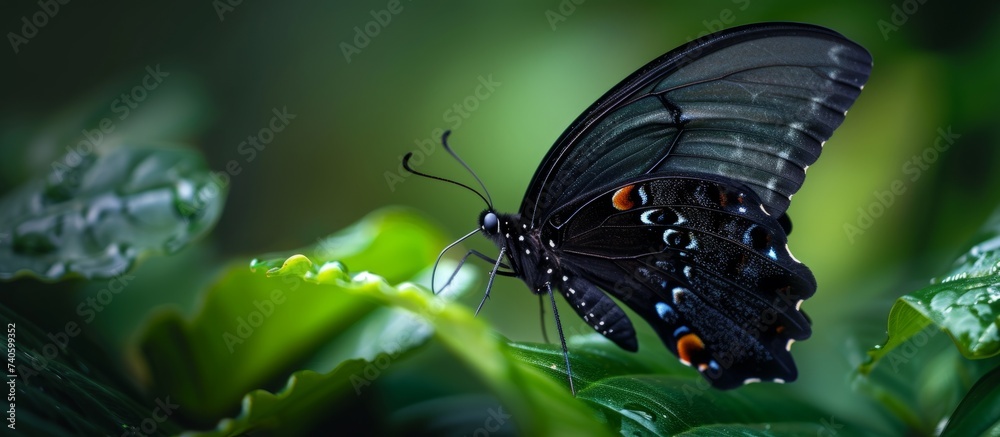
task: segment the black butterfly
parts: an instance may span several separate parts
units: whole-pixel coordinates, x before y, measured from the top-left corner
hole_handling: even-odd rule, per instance
[[[765,23],[733,28],[698,39],[659,57],[617,85],[583,113],[557,141],[538,167],[517,214],[496,213],[487,193],[479,227],[444,250],[481,231],[500,248],[487,288],[486,297],[496,274],[521,278],[540,299],[547,293],[555,315],[572,389],[573,381],[553,293],[556,288],[580,316],[598,332],[627,351],[638,350],[633,324],[612,297],[626,304],[653,327],[667,347],[685,364],[694,367],[716,388],[727,389],[758,381],[787,382],[798,377],[789,349],[793,342],[810,337],[810,322],[799,306],[816,291],[816,283],[811,271],[792,256],[785,243],[792,226],[785,213],[792,196],[802,185],[806,172],[861,91],[873,64],[868,51],[832,30],[805,24]],[[461,162],[448,146],[444,135],[444,147]],[[494,260],[473,250],[469,254]]]

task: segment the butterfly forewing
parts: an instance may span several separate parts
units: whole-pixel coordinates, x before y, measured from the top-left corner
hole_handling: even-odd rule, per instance
[[[872,65],[869,52],[832,31],[815,26],[779,23],[745,26],[714,34],[667,53],[623,81],[576,120],[547,154],[527,190],[520,214],[534,225],[546,220],[551,212],[579,196],[643,174],[675,174],[679,172],[722,174],[752,189],[771,214],[780,216],[804,180],[805,168],[818,158],[822,145],[840,123],[866,81]]]

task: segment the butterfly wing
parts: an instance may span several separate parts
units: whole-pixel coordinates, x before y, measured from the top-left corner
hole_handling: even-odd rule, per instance
[[[624,80],[583,113],[550,149],[529,185],[520,212],[533,228],[552,218],[553,211],[582,195],[643,175],[667,175],[687,172],[723,175],[752,189],[771,215],[781,216],[804,180],[806,168],[818,158],[823,144],[841,122],[869,76],[872,62],[869,52],[830,29],[793,23],[769,23],[738,27],[707,36],[665,54]]]
[[[776,218],[762,211],[762,204],[751,189],[720,178],[680,176],[660,177],[644,176],[584,201],[569,205],[575,211],[562,229],[548,228],[559,241],[558,255],[564,266],[572,266],[570,276],[577,279],[576,290],[587,290],[580,282],[596,285],[629,306],[652,326],[667,346],[683,362],[696,368],[717,388],[731,388],[753,381],[790,381],[796,379],[796,369],[789,351],[792,342],[810,336],[810,322],[799,310],[799,303],[813,294],[817,285],[810,271],[787,251],[785,232]],[[616,318],[590,312],[595,329],[619,344],[624,330],[606,332]]]

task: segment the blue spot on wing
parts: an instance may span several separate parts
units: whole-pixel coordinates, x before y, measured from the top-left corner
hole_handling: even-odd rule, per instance
[[[665,319],[667,315],[673,312],[672,308],[667,304],[663,302],[657,302],[655,306],[657,312],[661,319]]]

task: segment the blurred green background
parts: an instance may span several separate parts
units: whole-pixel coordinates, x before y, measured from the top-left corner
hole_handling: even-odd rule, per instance
[[[486,183],[500,211],[514,211],[540,159],[564,128],[600,95],[643,64],[674,47],[722,27],[766,21],[801,21],[830,27],[866,47],[876,59],[871,79],[841,128],[834,135],[789,209],[796,228],[789,239],[794,254],[814,271],[819,284],[817,295],[802,306],[813,319],[814,337],[793,349],[801,374],[796,390],[829,392],[830,408],[849,411],[854,400],[843,386],[868,347],[884,340],[886,313],[896,297],[917,288],[949,265],[1000,201],[1000,149],[994,101],[1000,94],[1000,4],[991,2],[888,1],[810,2],[745,0],[697,2],[398,2],[397,13],[379,13],[395,1],[242,3],[232,6],[224,1],[66,3],[25,43],[1,49],[0,191],[6,192],[42,172],[100,118],[121,116],[120,95],[141,83],[150,66],[170,74],[117,125],[122,138],[189,143],[203,152],[214,171],[236,162],[223,217],[208,239],[174,257],[149,259],[137,275],[150,292],[124,294],[110,317],[101,317],[88,335],[117,349],[127,342],[146,313],[158,304],[175,304],[191,312],[199,290],[225,262],[308,245],[384,205],[406,205],[423,211],[458,237],[474,228],[483,204],[469,192],[400,173],[401,155],[439,142],[433,131],[452,128],[451,144]],[[540,341],[536,299],[519,280],[500,279],[481,315],[511,340]],[[277,108],[296,117],[250,160],[242,141],[266,127]],[[21,33],[22,18],[42,10],[35,1],[0,4],[0,30]],[[453,160],[437,148],[415,167],[437,175],[470,180]],[[857,220],[896,180],[906,188],[864,229]],[[2,286],[18,293],[2,293],[13,305],[40,288],[38,282],[23,280]],[[374,20],[372,13],[392,19],[354,49],[357,32]],[[928,154],[941,129],[960,135],[946,152]],[[486,98],[473,96],[482,79],[499,83]],[[81,297],[68,294],[63,305],[70,312]],[[495,253],[481,238],[468,246]],[[846,225],[858,226],[862,233],[849,234]],[[66,320],[42,315],[37,322]],[[583,326],[570,315],[563,323]],[[482,262],[466,267],[487,271]],[[52,289],[37,292],[51,300]],[[909,161],[923,154],[924,165]],[[192,273],[178,278],[178,268]]]

